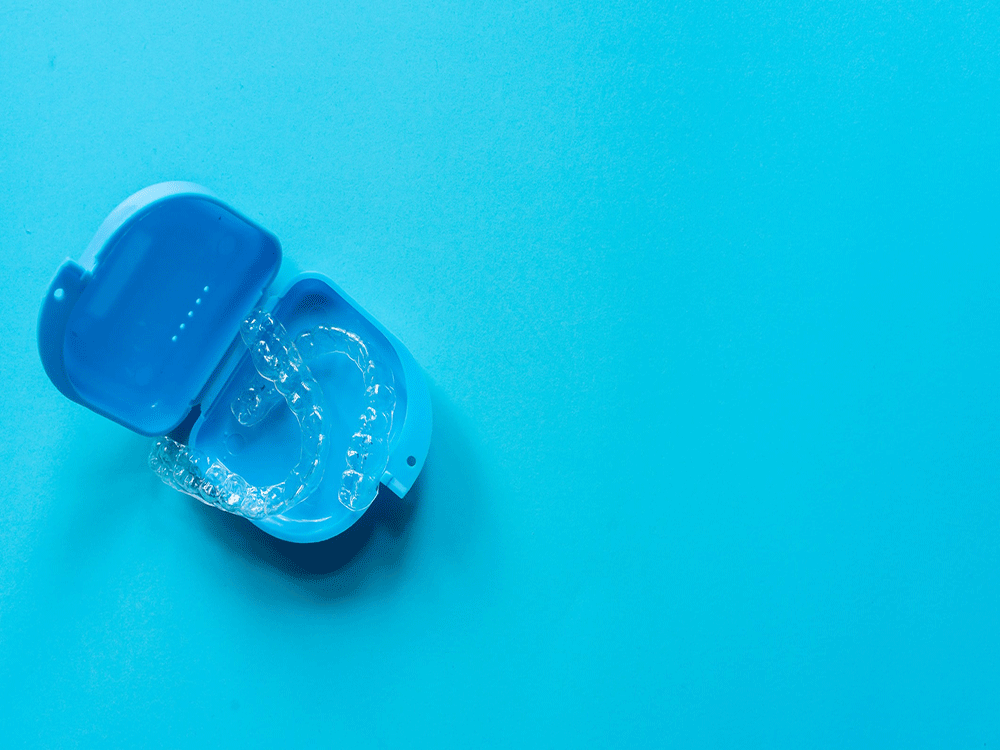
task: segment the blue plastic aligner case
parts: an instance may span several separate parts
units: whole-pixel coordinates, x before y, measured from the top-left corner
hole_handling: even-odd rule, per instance
[[[67,260],[58,270],[43,300],[38,327],[39,350],[46,373],[63,395],[141,435],[167,437],[223,464],[256,486],[278,483],[296,462],[303,440],[294,414],[283,404],[252,424],[240,423],[232,406],[261,380],[239,326],[253,311],[264,311],[293,339],[310,331],[335,329],[355,335],[392,378],[395,402],[387,428],[388,457],[379,480],[396,495],[403,498],[421,471],[429,446],[432,422],[431,402],[424,374],[403,345],[328,278],[318,273],[301,274],[276,295],[270,290],[282,260],[278,238],[200,186],[185,182],[166,182],[149,187],[129,197],[108,216],[79,260]],[[267,533],[287,541],[314,542],[329,539],[353,525],[364,512],[338,502],[345,453],[350,458],[359,416],[367,410],[364,375],[348,356],[328,356],[308,364],[322,391],[324,435],[329,441],[329,461],[318,487],[293,508],[251,520]]]

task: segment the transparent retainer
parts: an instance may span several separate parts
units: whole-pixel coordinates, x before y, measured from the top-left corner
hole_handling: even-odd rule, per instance
[[[362,372],[365,390],[365,407],[356,432],[351,436],[346,454],[346,469],[342,472],[338,501],[351,511],[362,512],[373,502],[389,459],[389,439],[396,402],[392,372],[371,356],[362,338],[341,328],[318,326],[299,335],[294,342],[281,325],[266,312],[254,311],[241,323],[240,334],[262,379],[237,396],[231,407],[236,420],[247,426],[258,423],[283,400],[299,422],[302,439],[299,460],[282,482],[264,487],[253,485],[219,461],[165,436],[155,443],[148,458],[151,468],[166,484],[205,503],[245,518],[256,519],[283,513],[308,498],[319,486],[329,462],[329,439],[323,417],[324,395],[306,363],[332,353],[346,355]]]

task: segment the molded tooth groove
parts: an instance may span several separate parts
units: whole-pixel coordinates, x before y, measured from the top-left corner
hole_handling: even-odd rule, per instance
[[[260,379],[241,394],[234,402],[231,407],[234,415],[240,424],[246,426],[251,426],[263,420],[282,400],[280,395],[269,380]]]

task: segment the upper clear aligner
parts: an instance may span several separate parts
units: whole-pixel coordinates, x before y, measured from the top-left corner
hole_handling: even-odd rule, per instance
[[[348,357],[362,373],[366,402],[356,431],[351,437],[346,454],[346,467],[341,476],[341,486],[338,492],[338,500],[351,511],[365,510],[376,496],[380,479],[388,464],[388,445],[396,402],[393,373],[377,359],[371,356],[369,348],[358,335],[339,327],[317,326],[300,334],[295,341],[295,348],[307,362],[331,354],[341,354]],[[282,400],[271,383],[265,380],[252,385],[233,402],[232,411],[240,423],[247,426],[258,423]]]

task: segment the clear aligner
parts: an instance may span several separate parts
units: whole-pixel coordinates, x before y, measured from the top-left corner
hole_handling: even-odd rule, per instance
[[[373,502],[389,459],[388,444],[396,402],[393,373],[371,355],[367,346],[358,335],[341,328],[318,326],[299,335],[295,342],[295,348],[307,362],[331,354],[346,355],[362,373],[365,390],[365,407],[359,418],[358,429],[351,437],[346,454],[346,467],[342,475],[338,498],[342,505],[353,511],[363,511]],[[232,411],[240,423],[247,426],[258,423],[281,401],[281,396],[268,380],[253,384],[233,402]]]
[[[358,428],[350,439],[346,454],[346,468],[342,474],[338,498],[342,505],[353,511],[363,511],[375,500],[381,478],[387,467],[389,456],[389,440],[396,403],[393,374],[389,368],[371,355],[364,341],[354,333],[335,327],[318,326],[299,335],[294,344],[305,359],[311,361],[328,354],[338,353],[348,356],[361,371],[365,389],[365,406],[358,420]]]
[[[240,328],[241,335],[250,352],[252,361],[269,388],[258,388],[259,393],[266,391],[276,399],[283,398],[299,422],[302,438],[299,461],[282,482],[262,487],[253,485],[221,463],[165,436],[154,444],[149,457],[150,466],[165,483],[208,504],[247,518],[256,519],[286,511],[312,494],[321,482],[329,451],[329,440],[324,428],[322,391],[284,328],[265,312],[255,311],[244,320]],[[244,393],[241,403],[249,400]]]

